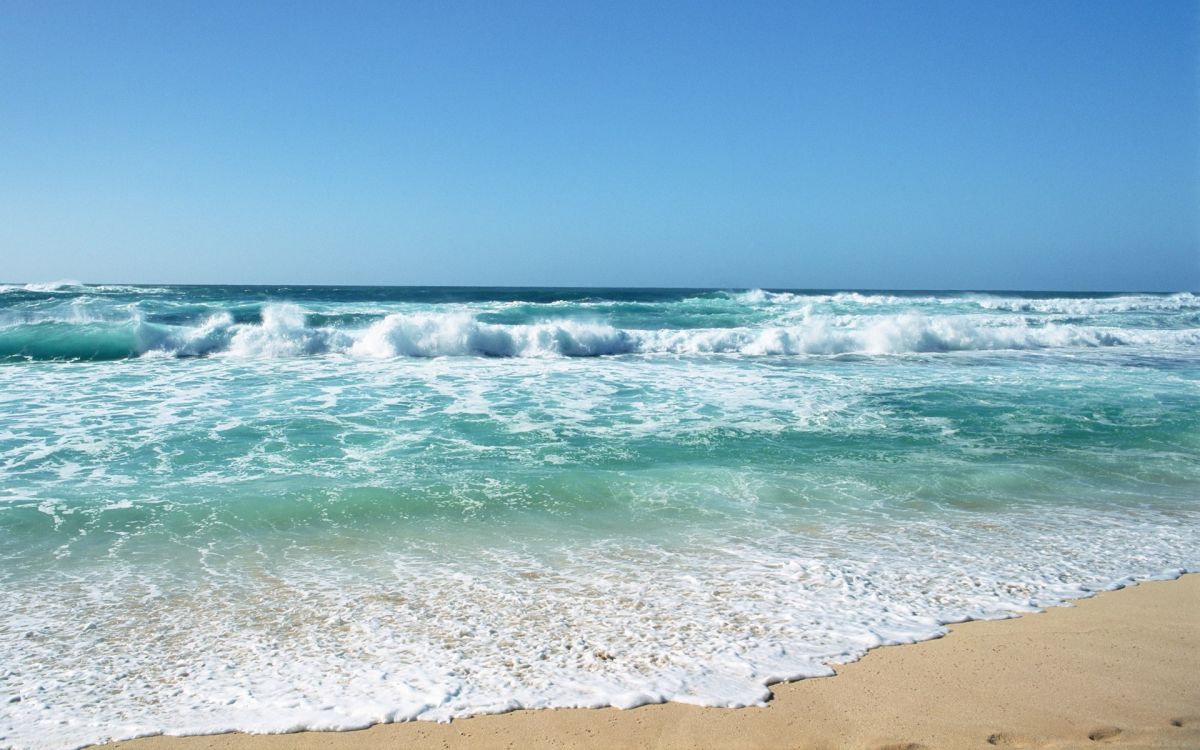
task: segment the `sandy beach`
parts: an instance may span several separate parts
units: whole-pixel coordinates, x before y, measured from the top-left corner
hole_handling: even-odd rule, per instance
[[[1175,581],[1146,583],[1016,619],[972,622],[953,626],[947,637],[922,643],[876,649],[860,661],[838,667],[836,676],[774,686],[775,698],[763,708],[721,709],[669,704],[631,709],[520,711],[438,724],[423,722],[383,725],[356,732],[273,735],[230,734],[187,738],[155,737],[107,745],[124,750],[281,750],[285,748],[635,748],[884,748],[1095,747],[1200,748],[1200,575],[1191,574]]]

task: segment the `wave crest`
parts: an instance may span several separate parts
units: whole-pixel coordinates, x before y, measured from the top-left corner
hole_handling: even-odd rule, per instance
[[[596,356],[636,352],[636,341],[629,333],[606,325],[568,321],[521,325],[482,324],[468,313],[430,314],[392,314],[370,327],[350,348],[351,355],[371,357],[392,357],[396,356],[429,357],[465,355],[504,357],[566,356],[571,357]]]
[[[137,316],[121,321],[87,319],[14,321],[0,327],[0,357],[91,360],[118,359],[145,355],[187,357],[215,355],[246,358],[269,358],[332,354],[360,358],[476,356],[505,358],[588,357],[633,354],[781,356],[786,355],[894,355],[914,353],[1107,347],[1129,345],[1175,347],[1200,345],[1200,329],[1147,329],[1065,323],[1031,317],[978,314],[936,315],[920,312],[867,315],[826,315],[804,310],[796,319],[753,326],[691,328],[623,329],[607,323],[570,319],[508,324],[483,322],[469,311],[393,313],[360,328],[312,325],[306,312],[292,303],[264,306],[259,322],[238,323],[229,312],[215,313],[193,327],[146,322]]]

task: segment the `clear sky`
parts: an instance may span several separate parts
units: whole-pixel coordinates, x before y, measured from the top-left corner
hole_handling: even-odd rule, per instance
[[[0,279],[167,282],[1047,289],[1200,289],[1200,5],[1196,2],[789,2],[769,3],[531,2],[77,2],[6,0],[0,8]]]

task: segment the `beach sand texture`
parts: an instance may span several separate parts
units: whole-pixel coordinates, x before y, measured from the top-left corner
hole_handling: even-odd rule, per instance
[[[852,748],[887,749],[1028,747],[1065,748],[1117,747],[1200,748],[1200,575],[1189,574],[1176,581],[1147,583],[1012,620],[970,622],[954,626],[948,637],[916,644],[876,649],[858,662],[838,667],[836,676],[774,686],[775,698],[763,708],[723,709],[674,704],[647,706],[631,710],[581,709],[526,711],[464,719],[445,724],[423,722],[383,725],[354,732],[277,735],[229,734],[186,738],[154,737],[108,745],[123,750],[247,750],[393,748],[472,748]]]

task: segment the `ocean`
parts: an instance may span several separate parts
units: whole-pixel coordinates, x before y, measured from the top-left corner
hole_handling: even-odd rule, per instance
[[[450,718],[522,707],[635,705],[668,700],[723,707],[761,704],[774,681],[823,675],[875,646],[935,638],[953,621],[1012,616],[1145,579],[1173,577],[1200,564],[1200,299],[1197,295],[747,290],[59,285],[0,285],[0,746],[56,749],[148,734],[357,728],[380,722]]]

